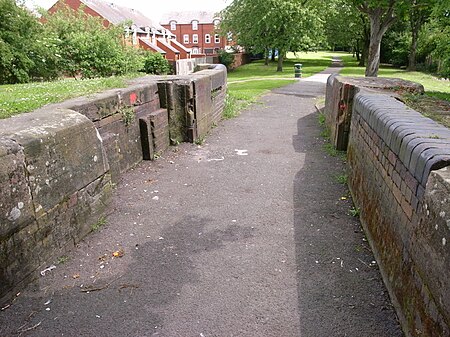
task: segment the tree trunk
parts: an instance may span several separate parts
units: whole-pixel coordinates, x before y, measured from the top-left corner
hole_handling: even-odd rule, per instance
[[[365,71],[365,76],[368,77],[377,77],[378,75],[379,66],[380,62],[380,48],[382,35],[378,34],[373,34],[376,36],[371,36],[368,54],[366,70]]]
[[[412,71],[416,70],[416,53],[418,42],[418,38],[419,32],[423,24],[426,20],[426,18],[429,13],[427,10],[428,7],[421,7],[418,5],[425,5],[417,0],[410,0],[410,5],[409,16],[411,32],[412,40],[411,38],[410,52],[408,62],[408,70]]]
[[[269,65],[269,50],[267,47],[265,50],[265,60],[264,65],[267,66]]]
[[[361,57],[360,45],[360,41],[361,40],[357,39],[354,44],[353,49],[354,56],[356,56],[357,61],[360,61]]]
[[[381,7],[371,8],[365,0],[358,8],[361,12],[366,13],[369,18],[370,24],[370,40],[367,63],[365,74],[366,77],[377,77],[380,63],[380,46],[382,38],[385,33],[392,25],[396,21],[396,17],[394,14],[394,7],[396,3],[396,0],[389,0],[389,4],[388,7]]]
[[[370,42],[370,37],[369,32],[367,29],[367,34],[362,42],[362,44],[361,57],[358,65],[362,67],[365,67],[368,57],[369,48]]]
[[[413,71],[417,70],[416,69],[416,53],[418,42],[418,30],[413,29],[412,32],[412,38],[410,50],[409,59],[408,70]]]
[[[283,70],[282,71],[284,56],[284,51],[283,53],[280,49],[278,52],[278,59],[277,68],[277,72],[282,72]]]

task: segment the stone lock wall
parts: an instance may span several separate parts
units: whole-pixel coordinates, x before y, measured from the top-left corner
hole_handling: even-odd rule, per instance
[[[113,183],[119,181],[121,174],[141,161],[154,159],[155,155],[167,149],[171,142],[194,141],[199,137],[204,137],[214,123],[219,122],[224,105],[226,86],[226,69],[217,66],[186,77],[161,77],[151,76],[136,80],[128,88],[111,90],[93,96],[74,99],[0,121],[0,304],[5,301],[32,279],[38,276],[38,270],[52,263],[53,259],[81,240],[104,215],[111,195]]]
[[[450,336],[450,295],[448,291],[450,284],[450,251],[447,241],[450,235],[450,172],[447,168],[450,163],[450,130],[412,110],[386,92],[380,93],[360,86],[354,91],[358,93],[352,97],[347,151],[349,174],[349,186],[356,204],[361,210],[361,220],[378,262],[403,328],[407,336]],[[338,88],[343,86],[339,77],[329,82],[329,86],[337,83]],[[328,121],[335,120],[327,114]]]

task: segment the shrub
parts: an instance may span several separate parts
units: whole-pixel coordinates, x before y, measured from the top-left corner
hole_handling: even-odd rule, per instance
[[[81,9],[76,11],[67,7],[55,13],[45,15],[45,22],[44,27],[47,37],[52,37],[56,42],[56,47],[60,56],[57,66],[60,71],[64,74],[74,76],[80,75],[84,78],[103,77],[114,75],[118,75],[141,70],[143,66],[143,56],[133,48],[123,44],[123,29],[122,25],[104,27],[103,22],[100,18],[90,16],[84,13]]]
[[[227,67],[228,70],[234,61],[234,55],[225,51],[226,50],[220,50],[218,54],[219,54],[219,62]]]
[[[21,83],[28,82],[33,75],[40,77],[43,70],[50,72],[52,68],[51,62],[47,64],[49,57],[54,58],[53,50],[43,47],[43,42],[39,40],[42,33],[42,28],[38,21],[27,10],[20,6],[13,0],[0,0],[0,83]]]
[[[160,54],[159,53],[146,51],[145,53],[144,60],[144,67],[143,69],[145,73],[150,74],[154,74],[158,75],[167,74],[171,71],[171,67],[168,61]]]

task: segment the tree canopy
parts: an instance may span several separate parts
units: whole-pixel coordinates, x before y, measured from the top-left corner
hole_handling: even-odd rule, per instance
[[[266,53],[270,50],[274,49],[278,50],[279,60],[278,70],[282,71],[282,61],[286,52],[291,51],[311,50],[319,47],[325,38],[323,27],[323,21],[317,7],[311,5],[314,1],[288,0],[281,1],[273,0],[236,0],[221,12],[222,17],[221,30],[232,33],[235,40],[238,44],[245,47],[247,51],[255,53]]]

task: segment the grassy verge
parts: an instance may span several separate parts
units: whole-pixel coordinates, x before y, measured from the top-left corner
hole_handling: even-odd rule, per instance
[[[228,90],[225,109],[223,115],[225,119],[236,117],[241,111],[251,104],[256,102],[259,97],[273,89],[287,85],[296,81],[292,79],[282,80],[258,81],[252,81],[236,83],[232,83],[228,85]]]
[[[118,88],[126,86],[126,81],[134,77],[141,76],[139,74],[126,76],[83,80],[67,79],[51,82],[37,82],[24,84],[6,85],[0,85],[0,119],[7,118],[20,113],[32,111],[47,104],[61,102],[68,99],[91,94],[114,88]]]

